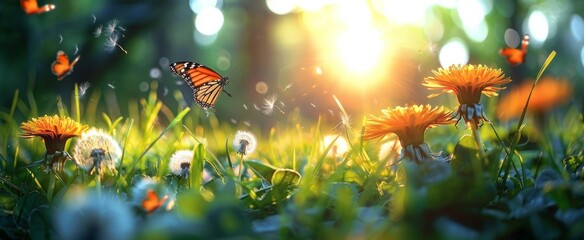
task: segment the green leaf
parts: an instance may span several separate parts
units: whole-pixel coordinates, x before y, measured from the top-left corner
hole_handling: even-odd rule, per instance
[[[478,151],[473,137],[469,135],[464,135],[457,144],[454,149],[453,156],[451,163],[451,165],[454,171],[462,175],[468,175],[472,174],[473,170],[473,164],[472,166],[473,161],[479,161],[478,155]]]
[[[274,173],[272,177],[271,182],[274,187],[294,187],[298,185],[300,181],[301,176],[297,171],[290,169],[277,169]]]
[[[575,173],[579,170],[582,169],[583,165],[582,163],[584,159],[584,157],[582,156],[570,156],[563,159],[564,169],[565,169],[571,173]]]
[[[267,181],[270,181],[273,177],[274,173],[279,169],[275,167],[257,160],[247,160],[243,162],[246,165],[253,171],[258,175],[263,178]]]
[[[191,163],[191,171],[189,175],[190,175],[191,187],[194,189],[199,189],[202,185],[202,175],[204,164],[204,163],[206,156],[206,152],[203,144],[199,144],[195,147],[194,152],[194,156]]]

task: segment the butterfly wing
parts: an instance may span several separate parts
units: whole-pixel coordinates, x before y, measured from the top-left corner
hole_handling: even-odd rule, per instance
[[[524,52],[518,49],[510,48],[505,48],[500,50],[500,54],[505,57],[509,64],[514,65],[514,66],[522,64],[524,62],[524,58],[525,54]]]
[[[214,107],[216,100],[223,88],[227,83],[227,78],[222,76],[213,70],[205,66],[198,63],[190,62],[184,61],[186,62],[176,62],[170,65],[170,70],[174,73],[181,76],[193,90],[194,98],[197,103],[204,108],[210,108]]]
[[[201,106],[205,108],[212,108],[215,104],[218,97],[223,88],[226,83],[226,81],[222,79],[216,80],[211,82],[207,82],[207,83],[197,88],[194,92],[194,97],[197,103]]]
[[[161,199],[158,198],[158,196],[154,190],[150,189],[147,192],[145,199],[142,202],[142,206],[145,211],[149,213],[153,212],[154,211],[164,204],[165,201],[167,200],[168,196],[166,196]]]
[[[33,14],[38,14],[50,11],[54,9],[55,9],[55,5],[51,4],[47,4],[39,8],[37,0],[20,0],[21,6],[25,12],[26,13],[30,15]]]
[[[79,60],[80,56],[78,56],[70,63],[68,58],[66,54],[62,51],[58,51],[56,59],[53,63],[51,67],[53,73],[57,76],[58,80],[62,80],[62,79],[73,71],[73,67],[77,62]]]
[[[504,48],[500,50],[500,54],[505,57],[506,57],[506,59],[511,65],[516,66],[521,64],[524,63],[528,45],[529,45],[529,35],[525,34],[522,40],[521,47],[521,49],[508,48]]]

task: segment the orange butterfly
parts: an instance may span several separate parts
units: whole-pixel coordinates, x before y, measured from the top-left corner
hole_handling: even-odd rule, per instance
[[[57,76],[58,80],[62,80],[62,79],[73,71],[73,67],[77,62],[79,60],[80,56],[78,56],[70,63],[68,58],[66,54],[62,51],[58,51],[56,58],[56,59],[52,64],[51,68],[53,73]]]
[[[144,210],[148,213],[150,213],[154,211],[164,204],[164,202],[168,199],[168,195],[165,196],[161,199],[158,198],[158,196],[154,190],[150,189],[147,192],[145,199],[142,202],[142,206]]]
[[[525,34],[522,41],[521,48],[521,49],[510,48],[508,47],[501,49],[499,53],[503,56],[507,58],[506,59],[511,65],[516,66],[522,64],[525,60],[525,56],[527,52],[527,48],[529,44],[529,35]]]
[[[21,6],[25,12],[26,13],[30,15],[33,14],[38,14],[46,12],[48,12],[55,9],[55,5],[53,4],[47,4],[39,8],[37,0],[20,0]]]
[[[193,90],[194,98],[197,103],[204,108],[213,108],[221,90],[231,97],[229,93],[223,89],[228,83],[228,77],[224,77],[215,71],[201,64],[192,62],[185,61],[183,62],[176,62],[171,64],[170,69],[173,73],[181,76]]]

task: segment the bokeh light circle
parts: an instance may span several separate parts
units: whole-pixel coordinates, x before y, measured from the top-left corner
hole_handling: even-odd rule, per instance
[[[574,37],[577,41],[583,41],[584,39],[584,21],[580,15],[576,14],[575,14],[571,16],[570,22],[570,26],[571,32]]]
[[[537,11],[534,11],[529,15],[527,24],[531,39],[535,40],[537,42],[543,42],[547,39],[549,32],[549,23],[546,17],[543,12],[539,11],[535,10]]]
[[[219,0],[189,0],[189,6],[193,12],[197,14],[201,12],[203,9],[217,7],[218,1]]]
[[[274,13],[279,15],[283,15],[287,14],[291,12],[295,9],[296,5],[296,1],[292,0],[266,0],[266,4],[269,10]]]
[[[161,71],[160,69],[155,67],[156,68],[152,68],[149,73],[150,77],[154,79],[157,79],[161,77]]]
[[[446,68],[454,64],[464,64],[468,63],[469,59],[469,54],[468,49],[465,43],[461,39],[455,38],[446,43],[440,50],[439,55],[439,61],[442,67]]]
[[[262,81],[260,81],[256,83],[255,88],[256,92],[260,94],[265,94],[267,93],[269,89],[268,85],[264,82]]]
[[[222,27],[224,22],[224,18],[223,14],[219,9],[214,7],[209,7],[211,8],[206,8],[200,11],[200,13],[196,16],[195,21],[195,26],[197,30],[204,35],[210,36],[217,34]]]
[[[515,30],[511,28],[509,28],[505,31],[504,35],[504,39],[507,46],[512,48],[516,48],[519,46],[520,42],[520,37],[519,33]]]

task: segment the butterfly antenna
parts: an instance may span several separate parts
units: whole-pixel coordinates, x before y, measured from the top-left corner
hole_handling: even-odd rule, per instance
[[[232,97],[232,95],[224,89],[221,90],[226,93],[229,97]]]

